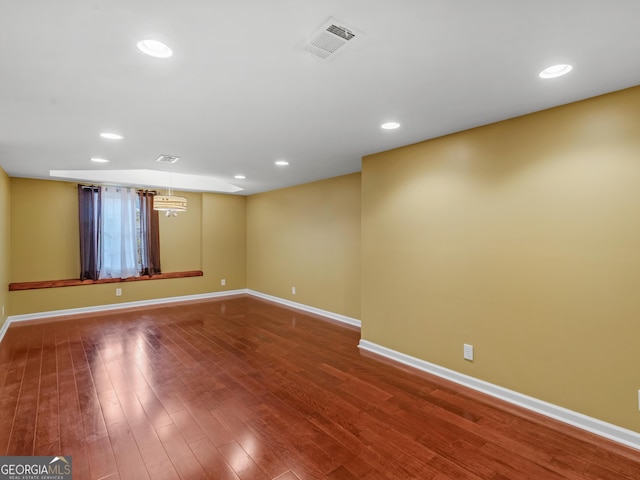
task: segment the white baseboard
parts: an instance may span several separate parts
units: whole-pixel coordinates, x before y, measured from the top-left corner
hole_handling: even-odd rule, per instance
[[[361,327],[361,321],[357,319],[339,314],[313,307],[303,304],[291,301],[252,290],[248,290],[247,294],[276,303],[307,312],[319,315],[343,323],[353,326]]]
[[[247,294],[304,311],[322,316],[336,321],[354,326],[360,327],[360,320],[302,304],[248,289],[233,290],[191,295],[152,299],[148,300],[119,303],[67,309],[9,316],[0,330],[0,340],[1,342],[10,325],[19,322],[72,315],[86,314],[138,307],[151,307],[161,304],[210,299],[243,294]]]
[[[358,346],[362,349],[448,380],[524,408],[609,439],[636,449],[640,451],[640,433],[623,428],[567,409],[484,381],[393,350],[368,341],[361,339]]]
[[[567,409],[475,378],[361,339],[358,346],[361,349],[440,377],[527,409],[628,446],[640,451],[640,433],[635,432]],[[353,318],[248,289],[234,290],[121,303],[9,316],[0,329],[0,340],[1,342],[10,325],[25,321],[130,308],[135,307],[154,306],[160,304],[210,299],[243,294],[248,294],[259,298],[318,315],[353,326],[361,327],[361,321]]]
[[[247,289],[233,290],[181,296],[151,299],[149,300],[136,301],[76,308],[26,314],[9,316],[0,330],[0,340],[1,342],[6,332],[11,324],[27,321],[72,315],[85,314],[138,307],[152,307],[160,304],[171,303],[210,299],[248,293]]]
[[[0,329],[0,342],[1,342],[9,327],[11,322],[10,317],[7,317],[4,323]]]

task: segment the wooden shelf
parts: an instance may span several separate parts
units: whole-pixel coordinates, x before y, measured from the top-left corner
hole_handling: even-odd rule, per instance
[[[151,276],[145,275],[137,277],[121,278],[112,278],[96,280],[88,280],[72,279],[26,282],[17,282],[9,284],[9,291],[15,291],[74,286],[129,282],[167,279],[203,276],[203,272],[198,269],[193,271],[188,271],[164,273]]]

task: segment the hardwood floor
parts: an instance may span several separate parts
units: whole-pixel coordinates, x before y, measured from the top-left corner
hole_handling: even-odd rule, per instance
[[[358,351],[359,331],[245,295],[197,303],[166,305],[152,309],[74,317],[67,320],[10,327],[0,347],[0,455],[72,455],[74,479],[280,479],[497,479],[640,479],[639,452],[431,376]]]

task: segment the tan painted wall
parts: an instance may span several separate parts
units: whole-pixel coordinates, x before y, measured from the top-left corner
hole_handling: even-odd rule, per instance
[[[251,196],[247,199],[247,237],[248,287],[257,291],[354,318],[360,318],[360,174],[358,173]],[[292,296],[291,289],[296,286],[296,294]]]
[[[187,212],[169,217],[160,212],[159,219],[161,254],[161,268],[163,272],[171,272],[197,270],[203,269],[202,258],[203,241],[202,234],[203,211],[202,206],[202,194],[190,192],[181,192],[177,194],[187,198]]]
[[[362,259],[363,265],[362,338],[428,361],[635,431],[640,431],[639,392],[640,289],[640,88],[635,88],[363,158],[362,189]],[[463,360],[463,343],[474,344],[476,357],[473,363]]]
[[[247,270],[246,247],[247,236],[246,221],[246,197],[228,195],[205,193],[202,198],[204,215],[203,220],[203,266],[209,287],[212,291],[243,289],[247,288]],[[226,279],[226,286],[221,286],[221,279]]]
[[[65,182],[27,179],[21,178],[11,178],[11,282],[19,282],[78,278],[80,270],[79,257],[79,236],[77,195],[76,184]]]
[[[10,274],[10,179],[1,167],[0,169],[0,307],[5,306],[4,316],[0,309],[0,330],[10,313],[8,289]]]
[[[161,263],[163,272],[203,270],[205,276],[181,279],[173,279],[10,292],[11,315],[40,312],[205,293],[242,288],[246,288],[245,243],[245,197],[181,192],[188,200],[188,211],[175,217],[160,217],[161,246]],[[77,278],[79,274],[79,249],[77,211],[77,195],[74,183],[16,178],[11,178],[11,282]],[[223,274],[231,279],[223,288],[219,280]],[[115,297],[115,288],[122,288],[122,297]],[[232,265],[227,264],[230,257],[238,261]],[[214,229],[211,225],[222,225],[222,229]]]

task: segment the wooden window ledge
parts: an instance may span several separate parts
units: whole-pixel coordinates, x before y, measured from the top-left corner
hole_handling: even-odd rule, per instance
[[[113,283],[141,281],[192,277],[203,276],[203,272],[199,270],[190,271],[163,273],[150,276],[146,275],[136,277],[122,278],[113,278],[94,280],[83,280],[77,279],[57,280],[26,282],[17,282],[9,284],[9,291],[14,291],[74,286]]]

